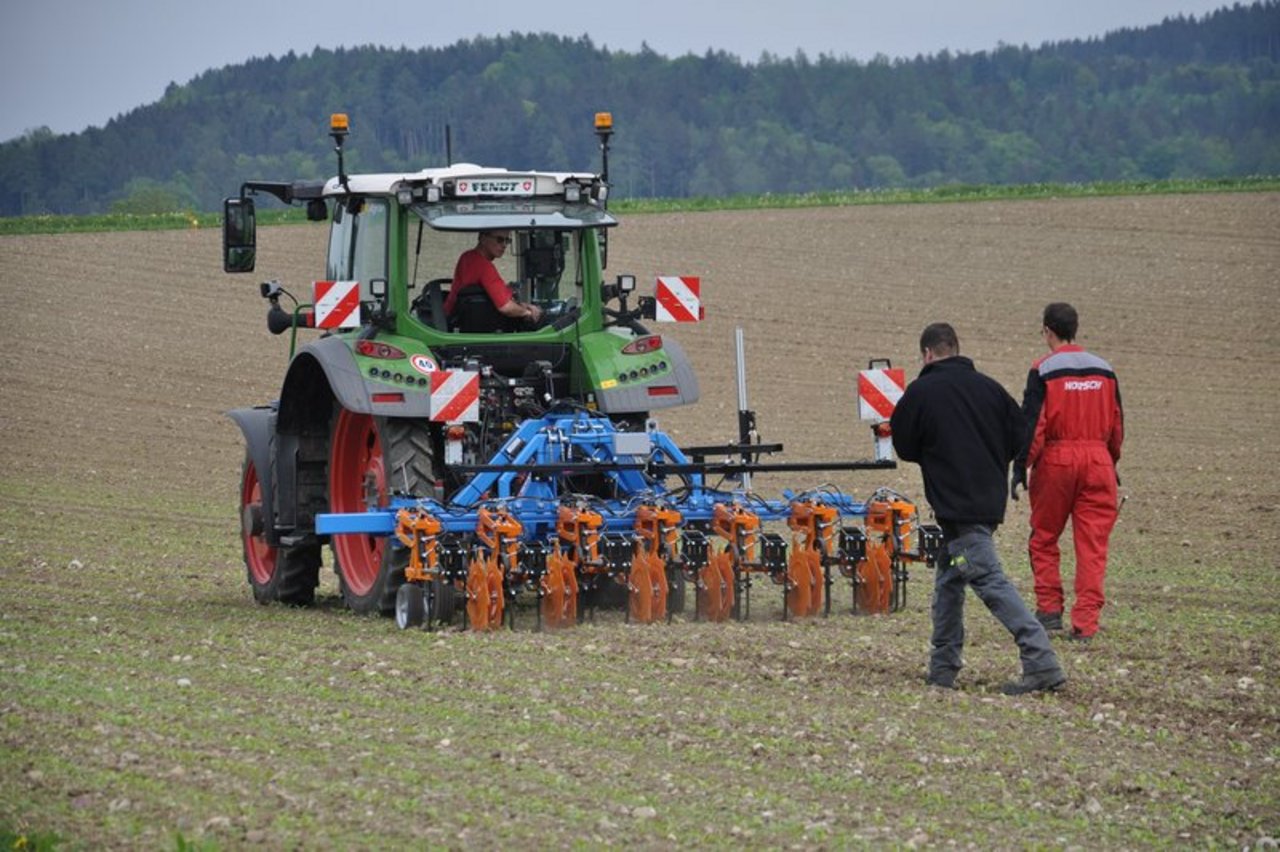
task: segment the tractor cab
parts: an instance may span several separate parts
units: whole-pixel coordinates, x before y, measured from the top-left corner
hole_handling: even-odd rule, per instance
[[[583,196],[603,195],[603,187],[594,175],[518,173],[463,164],[409,181],[397,189],[398,195],[412,197],[408,235],[413,248],[408,280],[413,318],[438,331],[467,334],[533,332],[546,326],[561,330],[577,320],[588,300],[587,287],[595,288],[590,303],[599,304],[599,275],[590,272],[593,265],[602,266],[589,252],[601,242],[600,230],[617,224],[599,203]],[[519,304],[537,306],[541,320],[535,324],[503,317],[477,281],[454,282],[453,276],[461,257],[468,252],[482,253],[494,265]]]

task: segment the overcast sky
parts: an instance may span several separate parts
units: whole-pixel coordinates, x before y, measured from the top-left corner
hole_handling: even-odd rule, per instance
[[[752,63],[766,51],[785,58],[802,49],[811,59],[823,54],[867,60],[880,53],[896,59],[941,51],[974,52],[1005,44],[1038,46],[1045,42],[1097,36],[1122,27],[1145,26],[1179,14],[1199,16],[1231,4],[1206,0],[736,0],[622,0],[486,0],[448,3],[437,0],[0,0],[0,141],[45,125],[57,133],[77,132],[159,99],[169,82],[183,84],[204,71],[263,56],[366,44],[412,48],[450,45],[462,39],[520,32],[589,35],[597,46],[635,52],[643,44],[668,57],[721,49]]]

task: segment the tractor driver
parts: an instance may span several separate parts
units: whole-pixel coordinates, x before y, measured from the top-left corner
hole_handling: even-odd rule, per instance
[[[476,247],[461,253],[456,264],[449,294],[444,303],[444,311],[450,322],[450,327],[462,332],[473,333],[486,333],[518,330],[522,323],[536,325],[543,313],[536,305],[519,303],[494,264],[495,260],[502,257],[512,239],[509,231],[484,231],[479,233]]]

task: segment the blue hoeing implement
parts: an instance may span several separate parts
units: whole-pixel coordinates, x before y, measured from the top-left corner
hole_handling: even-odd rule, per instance
[[[446,502],[394,492],[386,507],[357,513],[319,514],[316,519],[317,534],[383,536],[410,550],[405,582],[396,596],[396,618],[401,628],[449,621],[459,607],[471,629],[493,629],[514,617],[513,599],[522,592],[537,594],[537,625],[559,628],[580,619],[584,602],[625,593],[627,618],[649,623],[683,610],[686,583],[694,585],[697,619],[748,618],[752,575],[761,574],[783,588],[784,617],[829,613],[836,573],[853,580],[853,609],[879,613],[905,604],[906,563],[934,559],[939,539],[936,528],[918,526],[914,504],[884,489],[865,502],[831,489],[783,494],[783,500],[768,500],[746,489],[709,486],[707,477],[718,475],[737,485],[749,472],[893,468],[893,461],[786,464],[759,463],[757,454],[781,447],[756,444],[697,448],[694,461],[650,421],[645,432],[620,432],[609,418],[581,409],[567,408],[521,424],[488,464],[463,468],[473,477]],[[785,522],[792,533],[791,552],[781,534],[761,530],[765,522]],[[573,493],[570,482],[591,477],[593,494]],[[745,451],[742,460],[706,461],[705,455],[731,456]]]

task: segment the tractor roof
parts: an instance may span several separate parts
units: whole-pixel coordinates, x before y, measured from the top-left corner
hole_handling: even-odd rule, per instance
[[[444,187],[447,182],[452,182],[455,188],[475,182],[475,190],[459,191],[459,195],[514,197],[541,196],[563,196],[566,182],[576,183],[585,187],[601,181],[598,175],[586,172],[562,172],[516,171],[467,163],[459,163],[446,167],[430,168],[408,173],[353,174],[347,176],[348,189],[343,187],[338,177],[332,177],[325,183],[324,196],[342,195],[348,192],[373,195],[380,194],[392,195],[402,188],[436,184]],[[512,188],[505,188],[497,184],[518,179],[521,185]],[[531,185],[523,186],[526,181]]]
[[[497,229],[536,228],[576,229],[613,226],[618,222],[603,208],[608,189],[599,176],[588,172],[511,171],[507,169],[461,163],[412,173],[347,175],[345,188],[339,177],[330,178],[323,190],[324,196],[339,196],[347,194],[396,196],[434,229],[472,231]]]

